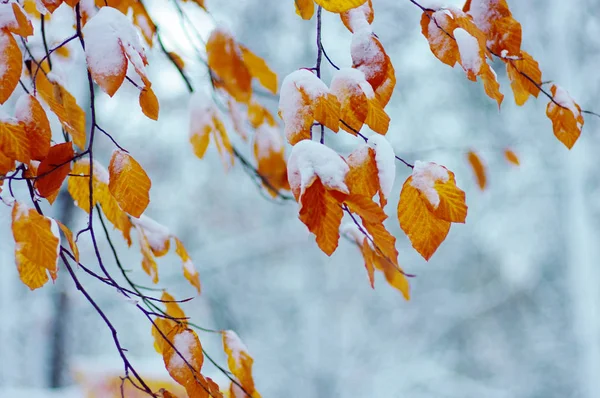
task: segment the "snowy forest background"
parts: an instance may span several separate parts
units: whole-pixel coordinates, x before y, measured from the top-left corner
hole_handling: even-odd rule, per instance
[[[455,171],[459,186],[466,191],[469,214],[465,226],[456,226],[428,264],[412,248],[392,216],[388,225],[397,238],[400,264],[414,275],[411,301],[407,302],[378,275],[375,290],[370,289],[359,250],[346,240],[331,258],[324,256],[297,217],[297,205],[266,200],[239,164],[226,175],[214,147],[203,161],[195,158],[188,142],[187,92],[175,69],[157,49],[149,51],[150,79],[162,105],[159,122],[151,122],[139,112],[134,88],[125,87],[113,98],[98,93],[100,121],[145,168],[153,182],[148,215],[165,225],[185,242],[200,273],[204,293],[182,307],[199,325],[237,331],[255,358],[254,377],[262,397],[461,397],[600,397],[600,289],[599,250],[600,226],[599,121],[588,116],[581,139],[570,153],[552,134],[551,121],[545,117],[546,99],[530,100],[522,109],[515,106],[503,67],[494,65],[506,97],[500,113],[479,84],[469,82],[460,68],[453,70],[435,59],[420,31],[420,10],[407,0],[373,0],[376,18],[373,26],[395,66],[398,84],[387,110],[393,120],[387,137],[399,155],[408,160],[431,160]],[[43,396],[57,386],[56,396],[81,397],[75,374],[96,375],[123,369],[108,330],[64,273],[55,283],[33,292],[20,283],[14,262],[9,207],[0,208],[0,397]],[[557,80],[584,108],[600,111],[600,21],[596,12],[600,1],[514,0],[508,3],[523,27],[523,47],[539,61],[544,80]],[[293,0],[207,0],[216,20],[230,28],[241,42],[269,61],[280,77],[316,62],[315,21],[305,22],[294,14]],[[136,365],[149,374],[165,373],[161,358],[153,351],[149,322],[113,290],[83,275],[90,291],[115,324]],[[166,45],[183,55],[195,83],[208,83],[205,68],[196,61],[171,2],[147,1],[150,13],[162,24]],[[323,43],[330,57],[340,66],[349,66],[350,35],[336,15],[323,13]],[[160,284],[180,299],[195,293],[181,276],[180,263],[170,255],[159,260]],[[84,212],[72,206],[68,195],[62,195],[52,212],[76,231],[85,225]],[[473,148],[487,163],[490,183],[486,192],[480,192],[464,155]],[[80,105],[87,110],[82,54],[76,50],[77,61],[67,68],[69,89],[80,94]],[[152,284],[141,270],[139,251],[121,245],[118,252],[138,283]],[[224,363],[219,335],[199,334],[203,345],[219,362]],[[328,133],[327,141],[348,154],[359,141],[349,135]],[[197,27],[206,35],[215,23],[184,3]],[[113,147],[108,140],[99,140],[95,151],[106,164]],[[522,162],[518,169],[502,158],[506,146],[514,150]],[[409,171],[399,166],[393,198]],[[220,381],[225,379],[207,363],[205,374]],[[83,259],[90,254],[90,243],[80,242]],[[262,102],[276,111],[277,101],[265,97]],[[233,137],[249,156],[250,146]],[[323,77],[329,84],[330,70]]]

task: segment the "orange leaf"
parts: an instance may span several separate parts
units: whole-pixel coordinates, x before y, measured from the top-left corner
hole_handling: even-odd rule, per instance
[[[165,304],[166,308],[166,314],[180,322],[187,325],[187,318],[184,312],[178,304],[172,295],[171,295],[164,290],[161,299]]]
[[[24,163],[28,163],[31,159],[31,141],[25,129],[24,124],[12,118],[6,118],[3,120],[0,119],[0,152],[4,154],[7,158]]]
[[[449,177],[447,181],[439,180],[435,180],[434,188],[439,196],[439,205],[433,209],[433,214],[440,219],[451,222],[458,223],[465,223],[467,215],[468,208],[466,204],[466,193],[456,186],[455,176],[454,173],[448,170],[447,172]]]
[[[160,224],[146,215],[142,215],[138,218],[130,218],[133,225],[140,227],[141,231],[147,239],[151,250],[154,256],[158,257],[162,257],[169,251],[171,234],[168,228]]]
[[[22,36],[24,38],[33,35],[33,27],[29,19],[24,10],[18,2],[5,2],[0,4],[0,15],[2,15],[2,19],[0,21],[0,29]]]
[[[542,74],[539,68],[539,64],[526,52],[522,50],[521,55],[519,60],[506,60],[507,74],[510,80],[516,104],[521,106],[526,102],[530,95],[532,95],[537,98],[540,91],[539,87],[542,82]],[[537,84],[532,84],[532,80]]]
[[[42,287],[48,280],[48,274],[55,280],[58,272],[57,264],[60,247],[60,240],[58,227],[55,221],[39,214],[25,205],[15,202],[12,212],[12,231],[16,246],[15,253],[16,263],[22,282],[32,290]]]
[[[251,52],[246,46],[240,46],[242,53],[244,62],[250,73],[254,78],[258,79],[261,85],[274,94],[277,93],[278,82],[277,75],[270,69],[265,60]]]
[[[193,263],[182,242],[177,238],[175,238],[176,248],[176,254],[179,256],[183,263],[184,276],[193,287],[194,285],[199,295],[201,292],[201,288],[198,271],[196,269]]]
[[[242,50],[230,32],[223,28],[219,27],[213,30],[206,44],[207,62],[215,81],[215,85],[222,87],[234,98],[239,102],[247,103],[250,99],[252,91],[251,81],[253,77],[244,60]]]
[[[397,266],[397,264],[393,264],[384,257],[375,255],[373,258],[375,266],[378,270],[382,271],[389,285],[390,285],[402,293],[403,297],[407,300],[411,299],[410,298],[410,285],[407,277],[403,273],[402,269]]]
[[[449,231],[451,223],[447,221],[438,219],[430,210],[419,191],[411,185],[412,179],[412,175],[406,181],[402,189],[398,206],[398,216],[401,227],[411,241],[413,247],[428,261],[439,246],[445,239]]]
[[[315,0],[316,3],[321,6],[326,10],[331,12],[338,13],[346,12],[351,9],[358,7],[366,2],[368,0]]]
[[[73,146],[71,142],[53,145],[50,149],[48,155],[39,165],[37,174],[38,176],[35,182],[35,186],[41,197],[48,198],[58,192],[63,182],[71,170],[71,162],[74,156]]]
[[[475,23],[485,34],[487,38],[487,44],[493,53],[498,54],[504,52],[508,55],[516,56],[520,54],[521,40],[522,31],[520,23],[516,21],[513,17],[506,0],[484,1],[476,1],[476,6],[471,8],[471,0],[468,0],[462,10],[472,16]]]
[[[314,1],[312,0],[294,0],[295,4],[296,12],[302,19],[306,20],[310,20],[312,17],[314,13]]]
[[[385,107],[389,102],[393,93],[396,83],[395,71],[390,59],[386,54],[387,72],[385,78],[381,85],[375,90],[375,94],[377,99],[382,107]]]
[[[189,397],[208,397],[207,388],[206,381],[200,372],[204,359],[201,344],[196,333],[184,325],[177,325],[171,330],[167,336],[171,344],[165,344],[163,352],[163,358],[166,368],[171,376],[176,382],[185,387]],[[204,393],[199,392],[204,390]]]
[[[257,169],[261,176],[267,180],[268,184],[263,181],[263,185],[272,196],[276,197],[279,190],[289,190],[290,188],[287,176],[287,166],[284,157],[284,141],[279,129],[266,125],[262,125],[255,131],[253,146],[253,153],[258,165]]]
[[[519,158],[517,156],[512,150],[508,149],[507,148],[504,152],[505,158],[511,163],[517,166],[521,165],[520,164]]]
[[[69,246],[74,257],[76,262],[79,263],[79,250],[77,245],[74,239],[73,234],[68,227],[58,221],[56,221],[60,229],[63,233],[63,234],[67,239]]]
[[[364,4],[358,7],[349,10],[340,14],[341,19],[343,23],[350,32],[354,32],[359,30],[365,26],[365,24],[372,24],[374,19],[374,15],[372,3],[372,0],[368,0]]]
[[[140,217],[150,202],[149,193],[151,186],[151,181],[142,167],[135,159],[128,154],[120,150],[114,150],[109,166],[109,191],[115,198],[121,208],[126,212],[135,217]]]
[[[19,99],[15,107],[15,117],[23,123],[25,131],[30,141],[30,149],[31,159],[41,161],[47,156],[50,149],[52,132],[50,126],[49,121],[43,108],[37,99],[33,96],[29,94],[24,94]]]
[[[151,277],[152,281],[155,285],[159,280],[158,271],[158,266],[154,257],[154,255],[147,237],[144,233],[142,228],[138,225],[134,224],[138,236],[138,240],[142,256],[142,268],[147,275]]]
[[[252,100],[249,104],[247,109],[248,119],[253,128],[257,128],[264,123],[265,123],[271,126],[276,126],[277,124],[274,119],[271,113],[264,107],[259,103],[254,100]]]
[[[227,360],[228,366],[233,375],[237,378],[247,394],[252,397],[260,398],[260,394],[256,391],[252,374],[253,359],[248,352],[248,350],[235,332],[231,330],[222,331],[222,338],[224,350],[227,356]]]
[[[335,95],[331,94],[325,84],[313,73],[305,69],[301,69],[288,75],[282,82],[279,105],[279,114],[285,125],[285,133],[290,144],[294,145],[302,140],[311,138],[312,125],[315,120],[336,132],[339,130],[340,105]]]
[[[4,29],[0,29],[0,104],[4,104],[12,94],[18,84],[22,70],[22,54],[17,43],[11,33]]]
[[[159,103],[157,98],[154,92],[150,87],[145,87],[140,93],[139,99],[139,103],[143,113],[149,118],[153,120],[158,120],[159,112]]]
[[[581,130],[584,124],[584,119],[578,104],[574,102],[567,91],[557,85],[553,84],[551,88],[553,99],[548,103],[546,113],[548,117],[552,121],[554,134],[568,149],[571,149],[581,134]]]
[[[300,205],[299,218],[316,237],[317,244],[327,255],[331,255],[338,246],[339,236],[339,229],[343,213],[341,204],[349,192],[344,180],[349,170],[348,166],[340,156],[331,149],[318,143],[308,140],[303,140],[294,146],[288,162],[288,178],[294,196]]]
[[[471,151],[469,151],[467,155],[468,160],[472,168],[477,180],[478,185],[482,191],[485,189],[487,184],[487,180],[485,167],[477,154]]]
[[[426,11],[422,14],[421,21],[421,27],[422,33],[428,40],[432,53],[442,62],[452,67],[458,62],[459,58],[458,47],[453,37],[449,33],[453,31],[457,27],[453,14],[444,10],[439,10],[434,12]]]
[[[63,127],[71,136],[74,142],[79,148],[84,149],[86,141],[85,124],[85,113],[77,103],[73,95],[68,92],[63,86],[56,82],[50,81],[42,71],[39,71],[36,78],[36,87],[39,94],[48,105],[53,113],[57,116]]]

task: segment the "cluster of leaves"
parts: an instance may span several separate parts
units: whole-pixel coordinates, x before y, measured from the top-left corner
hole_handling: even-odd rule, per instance
[[[100,282],[116,288],[121,295],[140,301],[134,305],[151,321],[155,347],[171,376],[190,397],[223,397],[222,389],[201,371],[206,354],[195,331],[200,330],[221,335],[230,373],[220,368],[231,380],[228,397],[259,397],[252,376],[253,359],[235,332],[206,330],[191,322],[172,296],[165,291],[159,299],[144,294],[123,269],[103,219],[107,219],[131,247],[134,243],[130,231],[135,230],[144,270],[155,284],[159,282],[158,259],[169,252],[173,243],[183,265],[183,275],[200,294],[200,277],[183,243],[165,227],[144,214],[150,200],[151,180],[141,165],[97,121],[94,85],[111,97],[126,83],[138,89],[140,110],[150,119],[158,120],[160,105],[147,73],[146,46],[158,46],[180,74],[190,92],[189,142],[196,157],[203,158],[212,140],[227,170],[238,161],[273,198],[297,200],[299,218],[315,236],[318,247],[329,256],[337,249],[342,234],[361,249],[370,285],[374,286],[375,270],[381,271],[389,284],[410,298],[409,277],[399,265],[396,238],[386,229],[386,208],[396,179],[396,160],[411,169],[400,191],[395,218],[417,252],[428,261],[448,235],[452,223],[465,223],[467,215],[466,195],[457,185],[454,173],[437,163],[417,161],[412,164],[397,156],[385,136],[392,120],[385,110],[396,85],[395,69],[372,25],[375,16],[372,0],[294,0],[298,16],[310,21],[316,14],[317,54],[316,65],[289,73],[279,87],[278,78],[264,60],[236,39],[233,33],[218,25],[195,54],[209,72],[210,92],[195,90],[186,74],[191,73],[181,56],[165,47],[158,28],[142,0],[10,0],[0,4],[0,104],[14,99],[14,117],[0,116],[0,199],[11,208],[16,263],[22,282],[34,290],[57,278],[61,259],[72,280],[110,328],[125,366],[125,380],[138,390],[151,396],[174,397],[177,392],[154,391],[134,369],[111,324],[74,272],[73,263]],[[430,8],[409,0],[422,10],[421,27],[434,55],[448,66],[461,65],[470,81],[482,80],[486,94],[501,105],[504,97],[490,63],[494,56],[505,63],[516,103],[522,106],[530,96],[546,95],[550,101],[546,109],[557,138],[570,149],[581,134],[584,113],[563,88],[553,85],[545,91],[538,63],[521,48],[521,25],[514,19],[505,0],[468,0],[463,8]],[[86,115],[51,62],[59,57],[73,59],[66,45],[77,40],[87,68],[90,109],[86,133]],[[322,11],[336,13],[352,36],[350,52],[352,65],[341,69],[329,59],[321,42]],[[64,182],[75,204],[87,214],[87,225],[75,234],[58,220],[43,215],[41,201],[53,204]],[[47,44],[45,26],[59,6],[71,10],[74,33],[50,49]],[[112,276],[98,247],[94,220],[100,220],[117,266],[129,285],[121,286]],[[350,154],[341,155],[325,144],[325,133],[341,131],[362,140]],[[90,234],[101,276],[82,263],[76,240],[84,233]],[[108,138],[116,145],[107,168],[94,158],[94,141],[99,134]],[[486,184],[485,166],[477,154],[471,151],[468,156],[482,190]],[[244,157],[231,140],[227,130],[234,130],[244,142],[251,141],[252,162]],[[279,115],[283,126],[259,100],[264,95],[279,99]],[[33,208],[15,197],[13,185],[20,181],[26,185]],[[335,70],[329,86],[320,78],[324,57]],[[173,0],[185,27],[193,26],[182,7],[186,0]],[[37,58],[30,46],[31,35],[41,41],[45,50]],[[505,151],[506,160],[518,165],[519,160],[512,151]],[[209,14],[203,0],[188,1]],[[63,133],[59,143],[53,135],[53,124]],[[285,140],[293,147],[286,161]]]

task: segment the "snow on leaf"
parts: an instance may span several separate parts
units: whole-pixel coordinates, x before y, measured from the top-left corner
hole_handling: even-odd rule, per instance
[[[121,150],[115,150],[111,158],[109,166],[109,190],[121,208],[129,214],[135,217],[140,217],[150,202],[149,193],[151,186],[151,181],[142,167],[132,156]]]
[[[37,171],[38,178],[35,181],[35,187],[38,191],[41,197],[47,198],[51,204],[61,187],[63,182],[71,170],[71,161],[74,156],[72,142],[68,142],[55,145],[51,147],[46,158],[40,164]]]
[[[387,71],[385,78],[381,85],[375,89],[375,95],[381,106],[385,107],[389,102],[393,93],[396,83],[395,70],[393,66],[390,58],[386,55]]]
[[[256,390],[252,374],[253,359],[250,355],[247,348],[236,333],[230,329],[222,332],[223,347],[227,357],[228,368],[239,381],[246,393],[252,397],[260,397]]]
[[[139,218],[130,218],[133,225],[141,228],[149,244],[154,256],[159,257],[164,256],[169,251],[171,234],[168,228],[147,216],[142,214]]]
[[[193,263],[182,242],[177,238],[175,238],[176,248],[176,254],[182,259],[184,276],[193,287],[197,290],[198,294],[202,293],[201,292],[201,286],[198,272],[195,267]]]
[[[522,31],[520,23],[514,19],[508,5],[506,0],[468,0],[462,10],[472,16],[475,23],[485,34],[487,38],[487,45],[493,53],[498,54],[505,50],[508,55],[516,56],[521,53],[521,42]]]
[[[4,104],[12,94],[18,84],[21,75],[23,62],[22,59],[22,54],[20,49],[12,34],[3,28],[0,32],[0,104]]]
[[[0,29],[22,36],[24,38],[33,35],[33,27],[29,19],[21,5],[15,1],[11,0],[11,1],[0,3]]]
[[[413,177],[411,175],[406,181],[402,189],[398,206],[398,217],[401,228],[406,234],[411,242],[412,246],[427,260],[432,256],[439,246],[445,239],[450,229],[451,223],[447,221],[438,219],[430,210],[420,191],[412,185],[412,181]]]
[[[374,149],[379,181],[382,207],[385,206],[385,198],[389,197],[394,184],[396,172],[395,159],[395,153],[388,140],[380,135],[374,135],[369,138],[367,143],[369,147]]]
[[[300,219],[316,237],[317,244],[327,255],[331,255],[338,246],[339,236],[339,228],[343,214],[341,204],[348,193],[348,188],[344,180],[349,170],[348,166],[340,156],[330,148],[309,140],[303,140],[294,146],[288,162],[288,179],[294,195],[300,206],[299,213]]]
[[[414,166],[413,173],[405,182],[402,189],[398,206],[398,218],[401,227],[408,237],[415,249],[428,261],[446,237],[449,231],[452,222],[464,223],[467,215],[467,209],[464,192],[456,186],[454,174],[445,168],[434,163],[428,163],[417,161]]]
[[[18,271],[22,282],[32,290],[42,287],[49,280],[48,273],[55,281],[57,273],[57,264],[60,247],[60,238],[55,230],[56,223],[51,219],[38,214],[36,210],[32,209],[16,201],[12,211],[12,230],[15,243],[15,258]]]
[[[137,234],[138,238],[138,242],[140,246],[140,250],[142,255],[142,268],[147,275],[151,277],[152,281],[155,285],[159,281],[158,270],[158,266],[155,259],[152,249],[143,229],[138,225],[134,224]]]
[[[548,103],[546,111],[548,118],[552,121],[554,134],[568,149],[571,149],[579,137],[584,123],[584,119],[579,106],[570,96],[568,92],[558,85],[553,84],[551,88],[551,92],[553,99]]]
[[[348,156],[347,161],[349,168],[345,181],[351,193],[359,195],[363,195],[372,198],[380,189],[379,173],[375,157],[375,150],[365,145],[361,145]]]
[[[263,177],[267,179],[268,184],[262,183],[274,198],[279,190],[290,190],[287,174],[287,167],[284,155],[284,140],[278,128],[264,124],[257,128],[254,136],[253,147],[253,153],[258,165],[257,170]]]
[[[517,105],[522,106],[528,99],[530,95],[531,95],[537,98],[540,91],[539,87],[542,82],[542,74],[539,68],[539,63],[530,56],[527,52],[522,51],[519,59],[514,60],[510,59],[506,61],[507,74],[511,82],[511,87],[513,91],[515,102]]]
[[[339,130],[340,104],[336,97],[318,77],[306,69],[302,69],[291,73],[284,80],[281,87],[279,106],[279,114],[285,125],[285,133],[290,144],[294,145],[302,140],[311,138],[311,129],[314,121],[321,123],[326,127],[336,132]]]
[[[386,81],[389,60],[381,43],[378,39],[372,32],[370,27],[366,27],[353,34],[351,45],[351,56],[354,68],[358,69],[364,73],[366,79],[375,91]]]
[[[50,149],[52,132],[50,126],[46,113],[37,99],[30,94],[23,94],[18,100],[15,106],[15,116],[19,121],[23,123],[26,134],[30,140],[30,151],[31,159],[41,161],[47,156]]]
[[[301,16],[302,19],[306,20],[310,20],[312,17],[314,13],[314,1],[312,0],[294,0],[295,4],[295,7],[297,15]]]
[[[83,29],[86,44],[85,51],[87,64],[94,80],[108,95],[112,97],[124,81],[127,71],[128,60],[143,81],[145,86],[150,86],[145,74],[146,56],[138,35],[133,25],[124,14],[112,7],[102,7],[87,23]]]
[[[361,130],[364,123],[368,124],[371,129],[381,134],[386,134],[389,127],[390,118],[383,109],[379,101],[375,98],[375,94],[370,84],[366,80],[363,72],[357,69],[348,68],[344,68],[337,71],[334,75],[331,85],[331,91],[337,98],[341,105],[341,128],[354,135]]]
[[[487,183],[487,179],[485,167],[482,162],[479,156],[473,151],[469,151],[467,154],[467,158],[475,175],[478,185],[481,190],[485,190]]]
[[[343,23],[349,31],[353,33],[364,28],[373,23],[374,17],[374,13],[372,4],[372,0],[367,0],[365,3],[358,7],[349,10],[340,14],[341,19]]]
[[[318,5],[323,7],[326,10],[335,13],[342,13],[354,8],[358,7],[365,3],[368,0],[314,0]]]

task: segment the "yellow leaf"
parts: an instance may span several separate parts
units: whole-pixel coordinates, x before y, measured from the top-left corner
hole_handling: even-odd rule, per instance
[[[260,57],[251,52],[248,48],[240,45],[244,62],[250,73],[253,77],[259,80],[260,84],[274,94],[277,94],[278,81],[277,76],[269,67],[263,58]]]
[[[131,241],[130,232],[132,224],[127,215],[120,207],[113,196],[108,189],[109,175],[108,171],[98,162],[94,160],[93,173],[93,207],[98,203],[102,208],[103,212],[107,218],[117,229],[121,231],[128,245],[131,245]],[[68,179],[68,190],[76,205],[88,213],[90,208],[89,200],[90,196],[89,190],[90,164],[89,159],[82,159],[75,162],[71,171],[71,175]]]
[[[365,3],[368,0],[315,0],[316,3],[324,8],[325,10],[336,13],[342,13],[354,8],[358,7]]]
[[[398,206],[398,216],[400,225],[402,229],[406,234],[411,242],[413,247],[428,261],[439,246],[445,239],[449,231],[451,223],[447,221],[438,219],[430,210],[418,190],[411,185],[412,175],[406,181],[402,189]]]
[[[21,75],[23,62],[22,59],[22,54],[20,49],[12,34],[3,29],[0,32],[0,104],[4,104],[12,94],[18,84]]]
[[[542,74],[539,68],[538,62],[531,57],[527,52],[523,51],[521,53],[520,59],[516,60],[507,60],[506,62],[507,74],[511,82],[511,87],[513,91],[515,102],[517,105],[522,106],[528,99],[530,95],[532,95],[537,98],[540,91],[539,87],[542,82]]]
[[[0,151],[8,158],[24,163],[28,163],[31,159],[31,145],[30,138],[27,133],[23,123],[11,118],[5,118],[4,120],[0,120]]]
[[[469,151],[467,155],[468,160],[472,168],[477,180],[478,185],[481,190],[485,190],[487,183],[487,179],[485,167],[477,154],[471,151]]]
[[[306,20],[310,20],[312,17],[314,13],[314,1],[312,0],[294,0],[295,4],[296,13],[303,19]]]
[[[138,225],[134,224],[137,232],[138,238],[139,243],[142,256],[142,268],[146,274],[150,276],[154,284],[158,283],[159,279],[158,274],[158,267],[148,240],[147,236],[143,233],[143,229]]]
[[[237,378],[247,394],[254,398],[260,398],[260,394],[256,391],[252,374],[253,359],[248,352],[248,350],[235,332],[231,330],[222,331],[222,337],[224,350],[227,356],[227,360],[228,366],[233,375]]]
[[[15,251],[16,263],[22,282],[32,290],[42,287],[48,280],[48,273],[55,281],[57,274],[58,253],[60,248],[60,240],[58,227],[55,221],[51,219],[38,214],[36,210],[29,208],[25,205],[15,202],[12,212],[12,231],[16,246]]]
[[[553,84],[551,88],[553,99],[548,103],[546,113],[548,117],[552,121],[554,134],[568,149],[571,149],[579,137],[584,123],[584,119],[578,104],[573,101],[568,92],[559,86]]]
[[[184,312],[175,300],[174,297],[165,291],[164,291],[161,297],[161,301],[165,302],[166,310],[166,314],[173,318],[180,323],[187,324],[187,320]]]
[[[201,288],[198,271],[196,269],[193,263],[182,242],[178,238],[174,238],[176,245],[176,253],[180,258],[182,260],[183,264],[184,277],[194,286],[199,294],[201,293]]]
[[[351,9],[345,12],[340,14],[341,19],[343,23],[349,31],[353,33],[361,28],[367,24],[372,24],[374,19],[374,13],[372,4],[372,0],[367,0],[364,4],[356,8]]]
[[[77,245],[74,239],[73,234],[68,227],[67,227],[63,224],[57,221],[56,222],[67,239],[69,246],[74,257],[76,262],[79,263],[79,250]]]
[[[284,140],[278,128],[272,127],[268,125],[261,125],[255,132],[253,146],[253,153],[258,165],[258,171],[268,182],[263,184],[272,197],[276,197],[279,190],[289,190],[290,188],[287,176],[287,167],[284,155]]]
[[[133,157],[121,150],[114,150],[109,166],[109,191],[115,198],[121,208],[126,212],[135,217],[140,217],[150,202],[149,193],[151,185],[151,181],[142,167]]]
[[[159,114],[159,103],[157,98],[154,92],[150,87],[146,87],[140,92],[139,101],[140,106],[144,114],[149,118],[153,120],[158,120]]]

